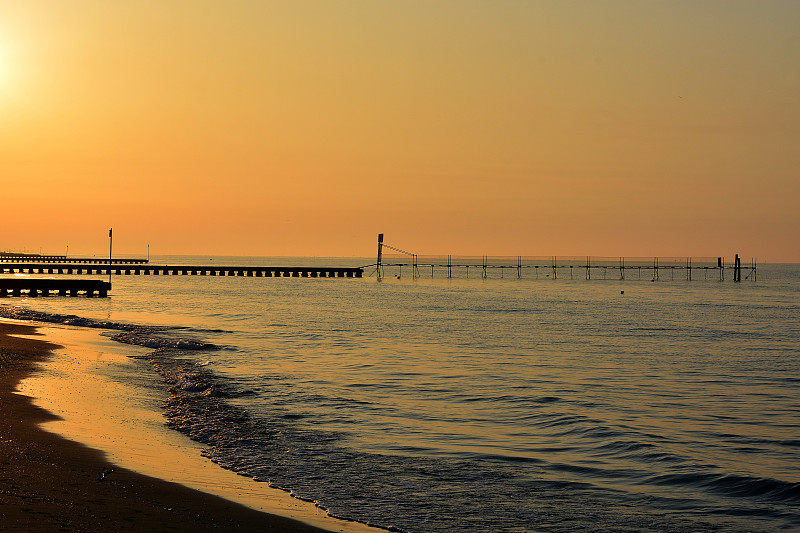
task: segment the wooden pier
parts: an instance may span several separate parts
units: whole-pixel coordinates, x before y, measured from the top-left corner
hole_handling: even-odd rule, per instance
[[[209,276],[266,277],[334,278],[362,278],[364,267],[281,267],[259,266],[200,266],[180,265],[176,266],[143,264],[102,264],[95,259],[93,264],[54,263],[0,263],[0,274],[85,275],[176,275]]]
[[[108,264],[109,259],[89,258],[77,258],[55,255],[14,254],[4,253],[0,253],[0,263],[25,263],[48,264],[54,263],[65,264],[92,264],[103,263]],[[145,264],[149,263],[149,259],[137,258],[112,258],[110,264],[126,265]]]
[[[25,296],[31,297],[55,295],[66,296],[106,297],[111,289],[111,283],[105,281],[93,279],[56,279],[26,278],[12,278],[0,279],[0,298],[10,296],[14,297]]]

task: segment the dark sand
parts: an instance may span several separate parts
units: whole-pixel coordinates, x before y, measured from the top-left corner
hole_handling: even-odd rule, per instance
[[[35,370],[35,363],[46,358],[55,345],[43,341],[8,336],[13,334],[34,335],[35,327],[0,322],[0,531],[70,531],[93,532],[135,531],[227,531],[276,532],[318,532],[322,530],[288,518],[268,514],[173,483],[146,476],[109,464],[102,453],[40,429],[37,423],[53,419],[53,415],[33,405],[29,398],[12,392],[21,380]]]

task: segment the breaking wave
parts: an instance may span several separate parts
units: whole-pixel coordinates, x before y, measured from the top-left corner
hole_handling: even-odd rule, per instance
[[[169,348],[184,350],[205,350],[218,349],[216,345],[190,338],[181,338],[180,333],[183,328],[179,328],[160,326],[148,326],[105,320],[86,318],[75,315],[43,312],[25,308],[4,305],[0,305],[0,317],[19,320],[28,320],[49,323],[98,329],[109,330],[107,334],[112,340],[123,343],[141,346],[154,349]]]

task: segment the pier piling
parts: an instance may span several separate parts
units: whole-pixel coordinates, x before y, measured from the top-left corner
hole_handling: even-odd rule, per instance
[[[402,277],[402,267],[411,267],[413,280],[419,278],[419,265],[430,267],[432,279],[437,268],[446,269],[447,280],[456,277],[470,278],[475,268],[480,268],[480,279],[505,279],[506,269],[516,269],[516,279],[523,279],[527,274],[535,279],[539,279],[539,272],[542,268],[546,278],[556,280],[564,273],[564,269],[569,269],[569,280],[574,280],[579,274],[575,269],[583,269],[585,280],[647,280],[652,282],[685,280],[692,281],[699,279],[693,272],[699,269],[703,271],[702,281],[714,279],[710,271],[716,270],[720,281],[725,281],[725,270],[734,270],[732,278],[736,283],[742,280],[742,261],[738,253],[732,265],[726,265],[723,257],[687,257],[607,257],[587,256],[583,258],[556,256],[545,257],[541,256],[466,256],[458,258],[452,255],[430,256],[420,256],[389,245],[384,241],[384,234],[379,234],[379,260],[378,277],[383,276],[387,268],[398,268],[398,278]],[[757,280],[757,261],[753,258],[744,279]],[[635,271],[636,277],[628,275],[627,271]],[[596,275],[595,271],[602,271],[602,276]]]

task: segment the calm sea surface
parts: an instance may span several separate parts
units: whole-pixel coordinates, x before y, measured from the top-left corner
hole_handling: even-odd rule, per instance
[[[13,305],[49,314],[37,318],[107,327],[119,341],[153,346],[153,381],[165,379],[164,406],[167,424],[208,445],[205,453],[222,466],[293,491],[343,517],[410,532],[527,531],[757,531],[800,530],[800,265],[761,265],[756,282],[532,279],[445,279],[442,271],[415,280],[388,270],[385,280],[164,276],[119,276],[109,299],[49,298],[6,300],[4,314],[14,315]],[[152,263],[249,265],[288,264],[362,265],[371,260],[157,257]]]

